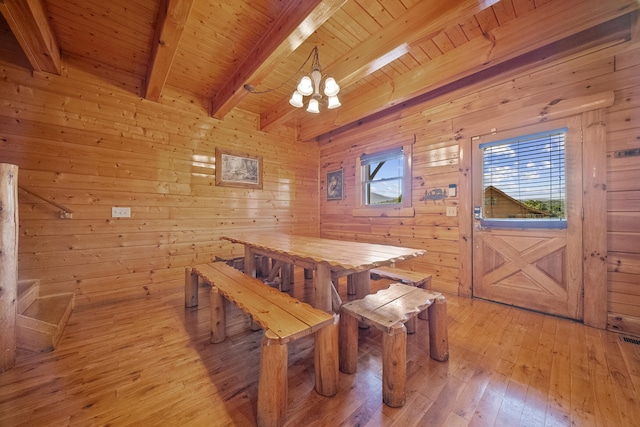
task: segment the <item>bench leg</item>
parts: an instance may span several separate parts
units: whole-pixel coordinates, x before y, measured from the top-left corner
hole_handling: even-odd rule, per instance
[[[315,333],[314,363],[315,371],[315,388],[318,393],[323,396],[332,396],[337,393],[338,373],[338,337],[338,316],[334,314],[334,323],[322,328]]]
[[[440,361],[447,361],[449,356],[448,341],[448,328],[447,319],[446,300],[444,296],[439,295],[432,304],[428,307],[429,327],[429,336],[430,354],[431,358]]]
[[[185,308],[194,307],[198,305],[198,275],[193,273],[191,268],[187,267],[185,270]]]
[[[408,334],[414,334],[416,330],[416,316],[414,316],[405,322],[405,326]]]
[[[225,340],[226,336],[225,327],[226,329],[226,313],[224,297],[219,292],[217,288],[213,286],[210,291],[210,301],[211,323],[211,328],[210,343],[219,343]]]
[[[383,333],[383,399],[384,403],[391,407],[400,407],[404,405],[405,401],[406,369],[406,327],[402,324],[393,326],[389,333]]]
[[[349,374],[355,373],[357,366],[358,344],[358,323],[357,319],[344,311],[341,310],[339,332],[339,367],[340,371]]]
[[[288,386],[287,375],[288,353],[286,344],[279,344],[275,335],[269,331],[266,331],[262,342],[261,349],[260,372],[258,386],[257,419],[257,425],[263,427],[278,426],[282,426],[285,421],[287,409],[287,391]]]

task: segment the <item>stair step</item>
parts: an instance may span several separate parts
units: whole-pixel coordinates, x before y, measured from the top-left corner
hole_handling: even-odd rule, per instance
[[[17,347],[32,351],[50,351],[54,349],[60,338],[73,308],[74,293],[56,295],[41,297],[37,299],[22,313],[17,315],[16,320],[16,329]]]
[[[37,279],[29,279],[25,280],[19,280],[17,288],[17,298],[18,302],[17,307],[17,313],[21,314],[30,306],[35,302],[39,295],[39,287],[40,281]]]

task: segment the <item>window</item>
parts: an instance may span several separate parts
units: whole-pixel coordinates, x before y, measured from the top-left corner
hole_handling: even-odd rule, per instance
[[[536,222],[540,227],[566,228],[565,193],[565,148],[566,128],[551,131],[504,140],[481,144],[483,167],[483,196],[482,217],[483,223],[489,221],[496,225],[536,227]]]
[[[413,216],[414,212],[411,206],[411,146],[407,145],[369,154],[369,153],[362,154],[358,159],[358,166],[360,170],[358,183],[359,195],[358,208],[354,209],[354,215],[371,216]]]

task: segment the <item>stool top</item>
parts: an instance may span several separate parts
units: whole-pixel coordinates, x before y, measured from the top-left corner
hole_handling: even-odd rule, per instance
[[[410,319],[429,306],[438,298],[444,298],[441,294],[436,292],[398,283],[393,283],[388,288],[366,296],[362,299],[352,301],[342,304],[341,311],[350,315],[362,322],[378,328],[383,331],[389,333],[393,327]]]

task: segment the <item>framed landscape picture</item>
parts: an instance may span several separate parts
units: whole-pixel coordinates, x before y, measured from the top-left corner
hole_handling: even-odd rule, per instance
[[[221,186],[262,189],[263,185],[262,175],[263,171],[263,166],[262,157],[258,156],[253,156],[225,151],[216,148],[215,154],[216,160],[216,185]]]
[[[343,200],[343,169],[333,171],[327,173],[327,179],[326,183],[327,191],[327,200]]]

